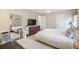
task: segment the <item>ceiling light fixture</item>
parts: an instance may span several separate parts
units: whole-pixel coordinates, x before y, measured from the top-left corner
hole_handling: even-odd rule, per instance
[[[45,12],[49,13],[52,11],[48,10]]]

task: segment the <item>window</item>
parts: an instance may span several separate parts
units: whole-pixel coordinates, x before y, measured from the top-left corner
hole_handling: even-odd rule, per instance
[[[75,15],[74,18],[74,27],[77,27],[77,15]]]

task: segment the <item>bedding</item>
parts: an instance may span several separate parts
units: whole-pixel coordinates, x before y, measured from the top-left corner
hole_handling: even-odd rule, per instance
[[[34,35],[36,40],[43,42],[51,46],[58,48],[63,48],[61,49],[66,48],[76,48],[74,47],[75,41],[74,39],[70,39],[67,37],[66,36],[64,33],[66,32],[56,29],[46,29],[44,30],[43,30],[39,32]]]

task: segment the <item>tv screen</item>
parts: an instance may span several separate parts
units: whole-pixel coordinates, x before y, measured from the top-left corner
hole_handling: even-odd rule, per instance
[[[36,19],[28,19],[28,25],[36,25]]]

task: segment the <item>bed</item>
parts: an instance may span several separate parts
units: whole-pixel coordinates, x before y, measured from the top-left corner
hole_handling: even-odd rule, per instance
[[[66,38],[65,31],[63,31],[56,29],[46,29],[41,31],[40,31],[34,35],[34,36],[36,40],[47,44],[54,47],[62,49],[68,49],[79,48],[79,42],[73,39],[71,39],[67,37]]]

